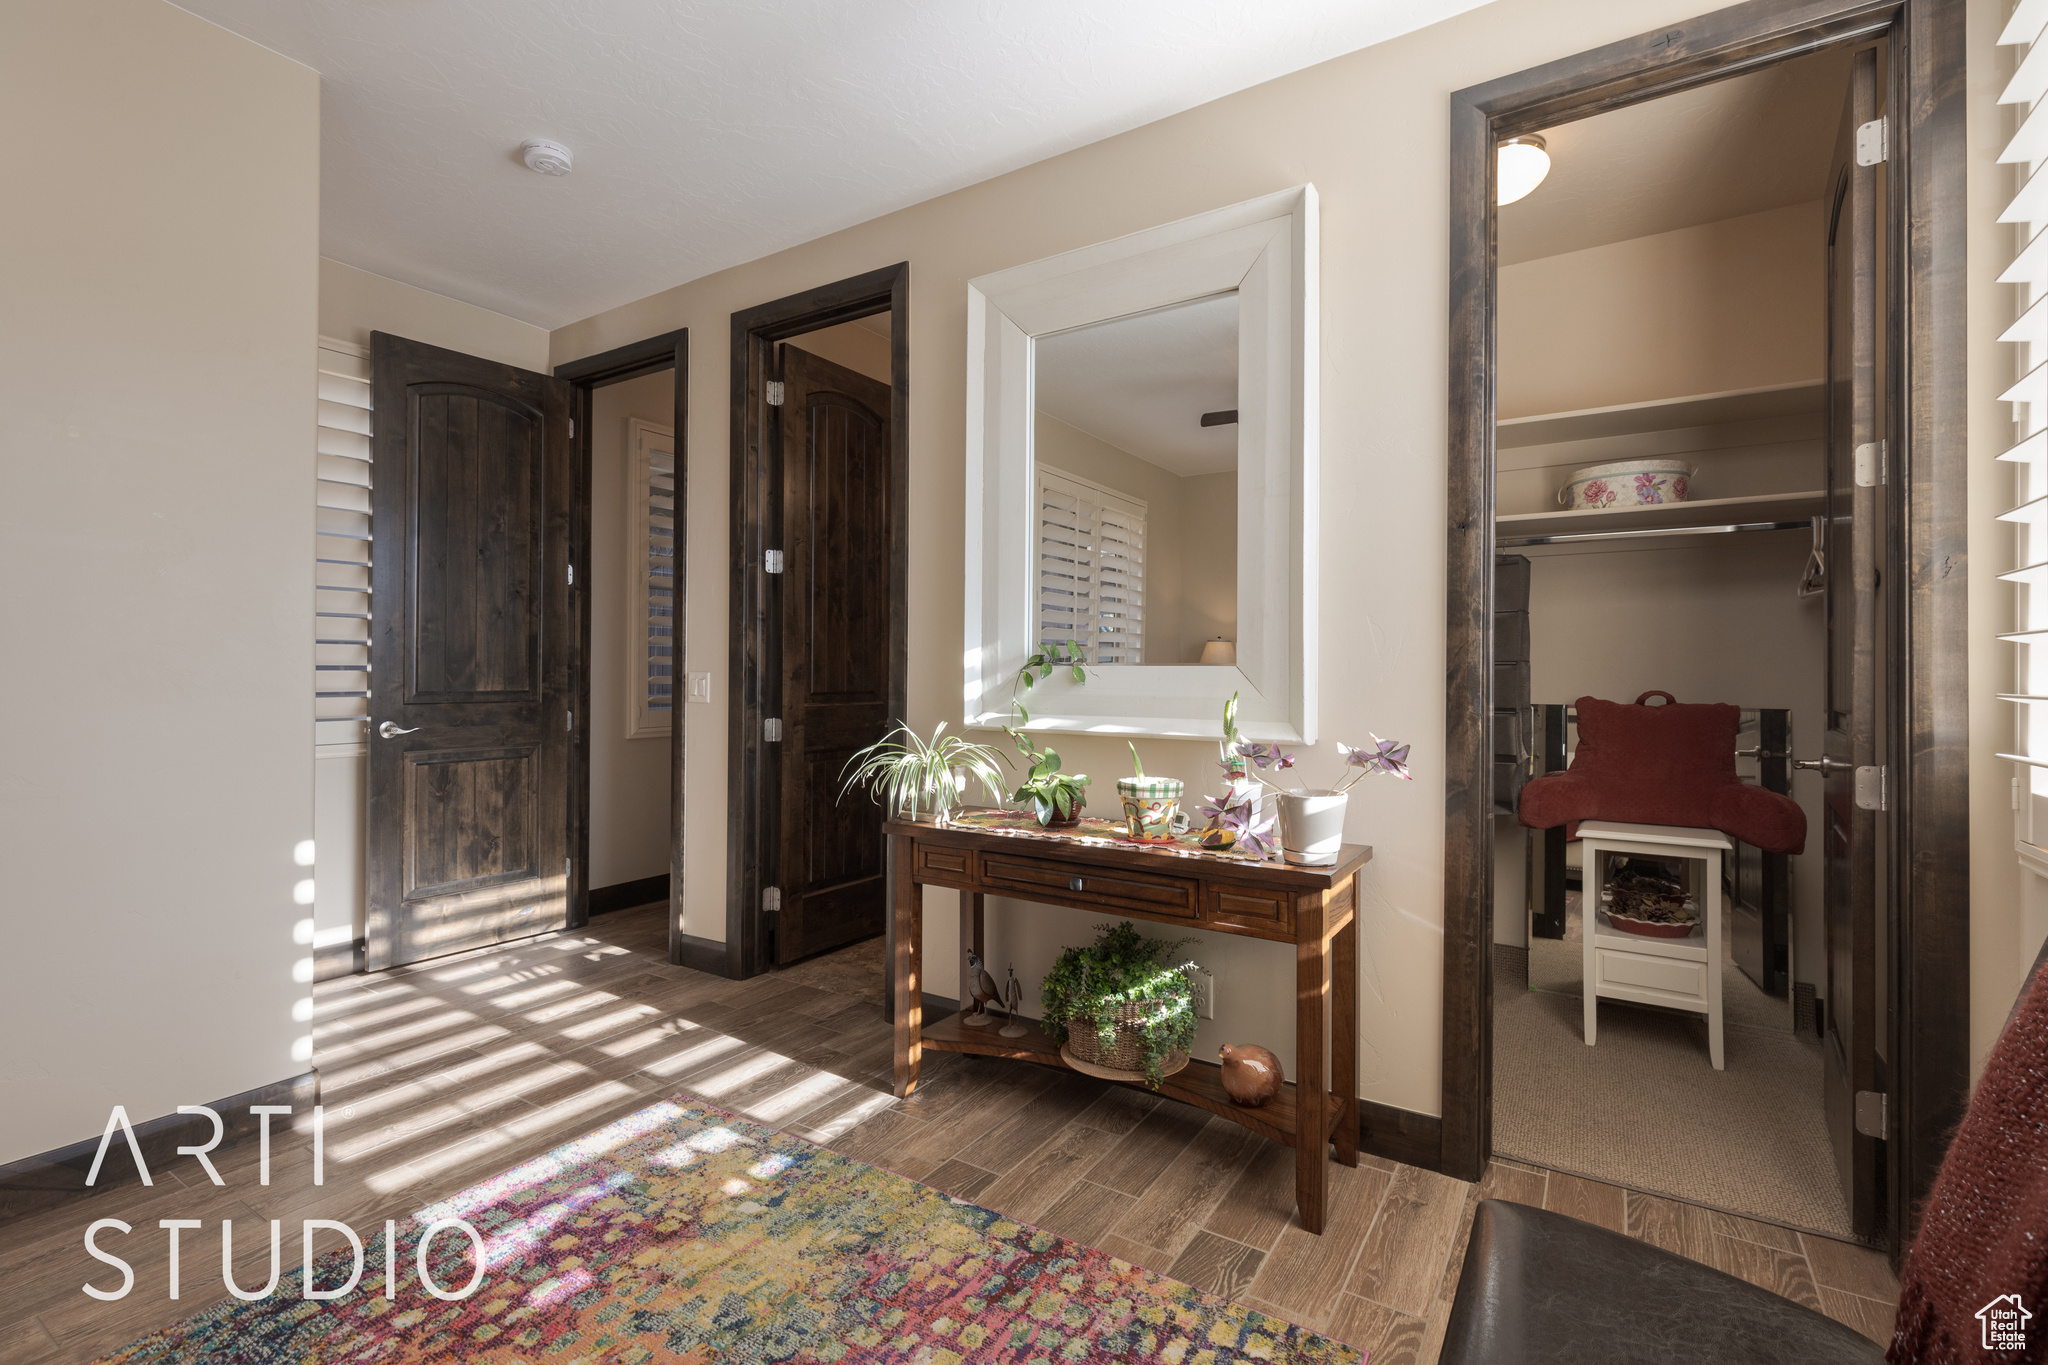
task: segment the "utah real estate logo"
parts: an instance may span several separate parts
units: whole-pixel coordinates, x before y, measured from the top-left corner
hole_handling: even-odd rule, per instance
[[[2023,1307],[2020,1296],[2016,1293],[1999,1296],[1974,1314],[1982,1324],[1982,1346],[1985,1351],[2024,1351],[2026,1344],[2026,1323],[2034,1316]]]

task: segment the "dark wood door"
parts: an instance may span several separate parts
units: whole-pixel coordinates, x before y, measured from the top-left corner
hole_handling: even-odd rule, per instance
[[[890,490],[890,387],[788,345],[781,349],[784,395],[781,417],[781,526],[784,566],[779,585],[780,697],[772,714],[781,720],[781,741],[768,746],[778,779],[775,877],[781,895],[775,935],[775,961],[785,963],[883,932],[885,907],[883,811],[859,793],[839,801],[841,772],[850,756],[888,730]]]
[[[373,336],[372,642],[366,837],[367,965],[375,969],[562,927],[568,914],[570,778],[573,625],[567,579],[573,488],[569,449],[569,385],[553,378],[380,333]]]
[[[1858,1235],[1874,1235],[1878,1221],[1878,1139],[1858,1117],[1858,1096],[1877,1090],[1875,943],[1879,903],[1878,846],[1883,777],[1877,746],[1880,601],[1883,534],[1877,483],[1883,466],[1877,347],[1879,310],[1877,168],[1856,165],[1856,130],[1877,117],[1876,52],[1866,48],[1852,58],[1850,90],[1835,158],[1828,241],[1827,439],[1826,723],[1820,759],[1803,759],[1798,766],[1823,772],[1821,851],[1824,863],[1823,1059],[1826,1117],[1842,1187]]]

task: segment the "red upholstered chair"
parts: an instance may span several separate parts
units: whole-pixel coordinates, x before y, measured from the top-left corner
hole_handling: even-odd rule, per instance
[[[1519,803],[1519,823],[1536,829],[1565,825],[1574,839],[1579,821],[1594,819],[1630,823],[1715,829],[1770,853],[1802,853],[1806,830],[1805,812],[1790,797],[1741,782],[1736,776],[1734,752],[1740,719],[1739,707],[1725,704],[1679,704],[1667,692],[1646,692],[1630,705],[1583,696],[1576,703],[1579,742],[1570,769],[1528,782]],[[1648,705],[1651,697],[1663,697],[1664,705]]]

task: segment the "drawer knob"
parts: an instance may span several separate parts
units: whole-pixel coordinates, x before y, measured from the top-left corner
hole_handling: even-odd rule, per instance
[[[1082,877],[1078,876],[1071,876],[1069,880],[1069,890],[1075,892],[1079,892],[1084,890],[1084,881]]]

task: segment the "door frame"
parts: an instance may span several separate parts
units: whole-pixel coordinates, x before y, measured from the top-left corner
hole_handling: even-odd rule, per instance
[[[584,577],[571,598],[578,617],[571,692],[578,715],[591,715],[592,599],[589,593],[594,435],[594,397],[596,389],[665,370],[674,372],[673,426],[676,494],[675,681],[671,711],[670,784],[669,961],[700,966],[687,958],[680,912],[684,861],[685,654],[687,615],[687,510],[688,328],[682,328],[554,367],[553,375],[571,383],[572,458],[576,487],[570,560]],[[573,851],[569,926],[584,927],[590,918],[588,865],[590,788],[589,739],[592,728],[588,723],[575,728],[571,756],[571,844]]]
[[[1927,1191],[1968,1095],[1968,902],[1966,517],[1964,0],[1960,0],[1755,0],[1453,93],[1450,106],[1446,809],[1441,1170],[1476,1180],[1492,1152],[1492,847],[1490,717],[1497,281],[1493,149],[1497,140],[1685,89],[1827,47],[1873,40],[1887,41],[1891,156],[1885,201],[1888,297],[1891,504],[1886,561],[1902,591],[1890,594],[1890,865],[1879,874],[1891,887],[1888,1058],[1892,1116],[1886,1151],[1887,1234],[1896,1252],[1908,1231],[1897,1211],[1914,1209]]]
[[[767,969],[762,869],[771,853],[762,746],[763,701],[774,670],[766,666],[780,621],[770,617],[764,560],[764,530],[772,517],[773,465],[766,448],[773,424],[765,389],[776,342],[886,311],[892,314],[888,686],[891,720],[907,719],[908,624],[907,620],[909,440],[908,402],[909,262],[902,262],[732,313],[730,418],[731,474],[726,938],[717,970],[730,977],[749,977]]]

